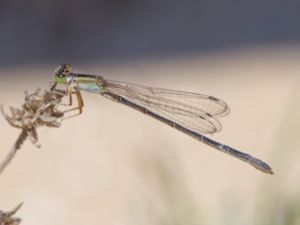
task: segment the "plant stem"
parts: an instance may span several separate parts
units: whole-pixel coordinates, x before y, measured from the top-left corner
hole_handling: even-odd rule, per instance
[[[0,176],[4,170],[7,166],[12,160],[14,157],[16,153],[20,148],[23,142],[24,142],[28,135],[27,131],[24,128],[21,133],[15,143],[11,149],[8,153],[4,160],[1,162],[0,167]]]

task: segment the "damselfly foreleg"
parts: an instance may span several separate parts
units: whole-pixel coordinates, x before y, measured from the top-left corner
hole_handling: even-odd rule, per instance
[[[73,90],[73,88],[69,85],[68,84],[66,90],[57,89],[56,87],[57,85],[56,83],[51,87],[51,91],[54,93],[64,95],[68,97],[68,103],[63,103],[60,105],[71,106],[73,105],[73,95],[76,95],[77,102],[77,106],[63,111],[63,113],[67,113],[75,111],[79,111],[78,112],[72,115],[63,118],[65,119],[63,120],[78,116],[83,112],[84,103],[83,100],[81,93],[79,90]]]

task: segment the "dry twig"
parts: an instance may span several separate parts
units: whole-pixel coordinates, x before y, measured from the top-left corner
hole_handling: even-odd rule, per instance
[[[23,204],[24,203],[21,203],[13,209],[7,212],[5,212],[1,210],[0,211],[0,225],[16,225],[20,224],[22,220],[20,219],[22,218],[14,217],[13,217],[16,212],[20,209]]]
[[[1,105],[1,112],[7,121],[10,125],[21,130],[20,134],[12,148],[5,158],[0,164],[0,175],[7,166],[11,161],[25,140],[26,140],[28,137],[32,144],[39,148],[37,128],[42,126],[59,128],[64,115],[64,112],[58,110],[57,108],[61,102],[63,97],[63,93],[48,91],[42,91],[41,89],[37,89],[33,94],[29,94],[25,91],[25,103],[19,108],[10,107],[10,115],[6,114],[4,110],[3,105]],[[22,203],[10,211],[6,212],[0,210],[0,225],[19,225],[21,222],[21,218],[15,217],[14,218],[14,214],[19,210],[23,203]]]
[[[1,111],[3,115],[9,124],[14,127],[22,130],[19,136],[11,150],[3,161],[0,165],[0,175],[6,167],[10,162],[25,140],[26,140],[28,137],[32,144],[39,148],[41,146],[38,142],[37,128],[42,126],[51,127],[60,127],[61,123],[64,113],[56,108],[61,102],[63,95],[59,93],[50,91],[42,91],[41,89],[37,89],[35,93],[29,94],[25,91],[25,102],[20,109],[12,107],[10,107],[10,115],[6,114],[4,110],[3,105],[1,105]]]

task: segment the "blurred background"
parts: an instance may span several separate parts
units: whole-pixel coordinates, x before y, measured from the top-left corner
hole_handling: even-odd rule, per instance
[[[0,177],[0,209],[10,209],[21,201],[25,203],[18,215],[23,218],[23,224],[74,224],[146,225],[257,224],[300,224],[300,193],[299,188],[300,156],[299,152],[300,104],[299,82],[300,56],[299,2],[295,1],[262,0],[245,2],[213,0],[208,1],[148,0],[75,1],[63,0],[1,0],[0,5],[0,103],[16,106],[23,104],[24,90],[32,92],[38,87],[47,88],[57,66],[61,63],[71,63],[76,71],[102,75],[106,78],[211,95],[225,100],[231,107],[231,115],[221,119],[224,128],[222,132],[209,137],[251,154],[266,161],[274,168],[275,176],[265,175],[242,162],[225,155],[150,118],[129,108],[92,94],[84,93],[85,104],[84,113],[79,117],[64,122],[60,129],[39,129],[41,149],[36,149],[27,141],[12,163]],[[1,144],[0,159],[4,158],[21,131],[12,129],[1,116],[0,121]]]

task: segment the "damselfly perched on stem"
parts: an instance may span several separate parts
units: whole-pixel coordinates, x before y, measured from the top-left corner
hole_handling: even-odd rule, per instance
[[[83,100],[81,95],[81,91],[86,91],[102,95],[102,96],[123,104],[135,109],[156,119],[196,139],[222,152],[226,153],[251,165],[261,171],[269,174],[273,174],[271,167],[263,161],[252,156],[215,141],[201,134],[201,133],[210,134],[221,131],[222,127],[217,118],[224,116],[230,113],[229,106],[222,100],[211,96],[175,90],[150,87],[132,83],[110,80],[106,79],[101,76],[78,73],[72,72],[71,64],[63,64],[55,71],[54,84],[51,91],[55,91],[58,84],[65,85],[66,89],[65,93],[69,98],[69,105],[72,105],[72,94],[77,96],[78,106],[70,110],[78,110],[77,115],[81,113],[84,105]]]

